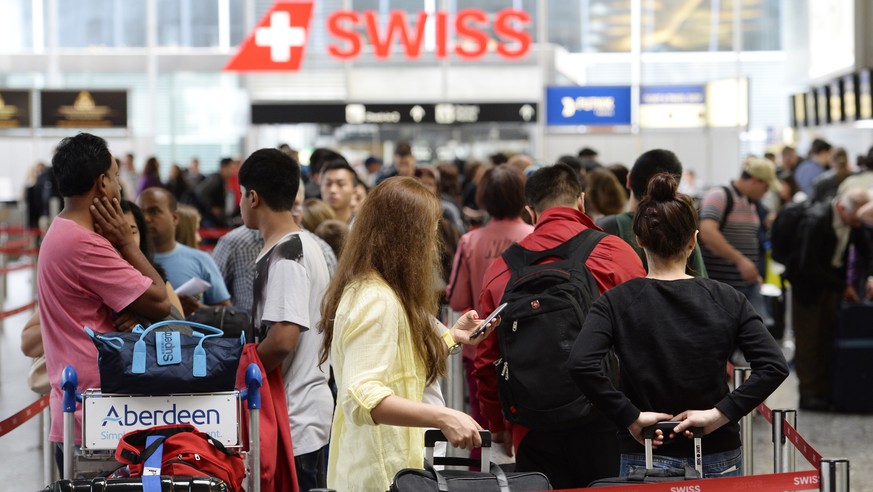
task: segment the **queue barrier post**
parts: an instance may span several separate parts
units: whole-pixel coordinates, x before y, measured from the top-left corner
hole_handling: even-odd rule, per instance
[[[786,438],[784,430],[784,425],[787,421],[792,427],[796,428],[796,410],[792,409],[774,409],[772,412],[772,441],[774,445],[774,473],[781,473],[795,470],[795,464],[796,452],[794,447]]]
[[[786,471],[792,472],[796,470],[796,447],[790,443],[786,443],[786,448],[784,456]],[[783,411],[783,418],[792,428],[797,429],[797,411],[794,409],[787,409]]]
[[[848,492],[850,489],[850,483],[849,460],[844,458],[826,458],[821,461],[819,469],[819,478],[820,490],[823,492]]]
[[[753,413],[749,413],[741,419],[740,423],[741,429],[741,439],[743,450],[742,460],[743,460],[744,475],[749,476],[754,474],[753,432]],[[733,385],[735,390],[741,386],[751,375],[751,368],[745,367],[735,367],[733,373]]]

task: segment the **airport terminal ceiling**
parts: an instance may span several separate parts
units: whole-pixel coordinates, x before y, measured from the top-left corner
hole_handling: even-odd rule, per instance
[[[808,89],[808,42],[799,34],[807,31],[812,0],[579,0],[314,0],[302,69],[293,73],[250,73],[221,71],[274,2],[270,0],[150,0],[139,2],[115,0],[3,0],[4,15],[0,22],[0,89],[120,89],[128,92],[128,128],[108,134],[127,150],[159,156],[163,161],[184,163],[197,153],[208,171],[225,154],[243,154],[253,145],[272,145],[271,138],[285,130],[251,125],[252,103],[283,101],[336,103],[433,104],[538,103],[537,110],[545,118],[545,88],[552,86],[650,86],[706,84],[712,81],[748,80],[748,122],[732,131],[730,153],[758,152],[781,142],[790,118],[788,95]],[[470,62],[452,54],[439,58],[440,39],[432,24],[424,29],[419,58],[410,60],[402,43],[396,39],[384,60],[373,56],[376,47],[366,32],[367,15],[373,17],[380,32],[398,12],[411,27],[420,19],[447,16],[449,29],[448,47],[471,44],[471,39],[454,39],[452,19],[471,10],[483,11],[487,20],[477,27],[488,36],[483,56]],[[658,139],[658,134],[633,126],[611,130],[550,128],[540,119],[534,124],[482,123],[485,130],[465,133],[485,136],[496,147],[509,132],[540,158],[550,159],[586,139],[627,153],[616,158],[627,161],[638,148]],[[511,61],[493,52],[503,39],[493,20],[506,10],[522,11],[528,19],[509,22],[530,36],[530,51]],[[59,133],[36,127],[30,132],[5,131],[0,139],[15,142],[15,153],[30,161],[43,155]],[[357,22],[344,27],[359,36],[362,52],[354,60],[341,60],[329,54],[329,46],[348,46],[329,29],[330,19],[341,11],[353,11]],[[701,149],[722,149],[719,135],[694,130],[690,133],[707,142]],[[832,11],[853,14],[853,0],[815,0],[827,4]],[[429,132],[426,127],[401,129],[384,126],[378,134]],[[319,128],[289,132],[322,141],[326,135]],[[459,129],[447,129],[434,142],[461,142],[450,136]],[[639,26],[639,57],[632,48],[634,26]],[[315,141],[291,142],[300,148],[315,146]],[[709,151],[699,150],[694,160],[705,160]],[[664,142],[679,138],[668,128]],[[546,12],[545,24],[540,25],[540,13]]]

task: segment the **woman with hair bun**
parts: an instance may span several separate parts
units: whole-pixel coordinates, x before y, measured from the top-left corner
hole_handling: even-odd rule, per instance
[[[692,198],[678,192],[677,180],[669,174],[658,174],[650,181],[647,194],[640,204],[633,223],[633,229],[648,261],[648,277],[630,280],[606,292],[593,304],[571,353],[569,367],[576,382],[590,400],[622,429],[620,473],[626,477],[632,467],[644,467],[642,428],[664,420],[682,421],[666,436],[659,433],[655,439],[655,468],[681,467],[692,464],[692,440],[675,438],[683,434],[691,438],[690,427],[703,427],[703,469],[705,478],[743,475],[742,452],[738,421],[768,397],[788,375],[787,364],[777,344],[745,297],[727,284],[685,274],[685,264],[697,242],[698,218]],[[726,364],[735,347],[741,350],[753,369],[752,376],[737,389],[728,391]],[[601,362],[611,347],[620,359],[621,390],[617,389],[601,369]]]

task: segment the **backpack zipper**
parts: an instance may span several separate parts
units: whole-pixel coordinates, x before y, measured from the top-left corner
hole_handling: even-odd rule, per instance
[[[501,370],[500,375],[507,381],[509,381],[509,366],[508,361],[504,361],[502,357],[493,362],[494,367],[499,369],[502,363],[503,368]]]

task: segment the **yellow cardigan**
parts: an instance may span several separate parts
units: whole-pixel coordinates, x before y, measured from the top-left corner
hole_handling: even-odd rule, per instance
[[[338,306],[330,355],[338,387],[338,402],[333,421],[327,476],[327,486],[343,492],[388,490],[396,472],[403,468],[421,468],[423,461],[423,429],[375,424],[369,412],[386,397],[393,394],[414,401],[421,401],[425,385],[425,368],[415,351],[408,320],[399,299],[383,279],[373,275],[347,285]]]

